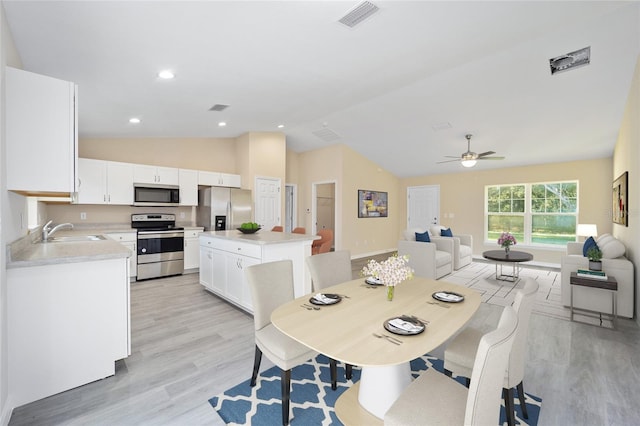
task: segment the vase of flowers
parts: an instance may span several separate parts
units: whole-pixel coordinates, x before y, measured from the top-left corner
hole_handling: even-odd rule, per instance
[[[514,236],[508,232],[503,232],[497,241],[500,246],[506,250],[504,251],[508,254],[510,250],[511,245],[515,245],[517,242]]]
[[[413,269],[408,266],[408,256],[398,256],[397,253],[380,263],[372,258],[362,270],[362,274],[376,278],[382,282],[387,288],[387,298],[389,301],[393,300],[395,288],[396,285],[404,281],[413,277]]]

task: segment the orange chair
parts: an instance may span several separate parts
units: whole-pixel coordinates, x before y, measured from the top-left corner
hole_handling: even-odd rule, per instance
[[[293,229],[292,233],[305,234],[306,234],[306,229],[303,227],[297,227]]]
[[[333,239],[333,231],[329,229],[323,229],[318,232],[318,234],[321,238],[321,239],[313,241],[312,246],[312,255],[316,254],[325,253],[330,251]]]
[[[274,232],[283,232],[283,227],[281,226],[274,226],[271,231]]]

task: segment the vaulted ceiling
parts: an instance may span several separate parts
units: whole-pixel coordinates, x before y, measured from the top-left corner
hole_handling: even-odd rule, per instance
[[[370,1],[380,9],[352,29],[337,21],[359,4],[353,1],[3,1],[2,6],[25,70],[76,82],[79,87],[79,137],[234,137],[249,131],[283,131],[289,148],[300,153],[341,142],[400,177],[456,172],[465,170],[457,161],[437,165],[448,156],[458,156],[467,150],[466,133],[472,133],[471,150],[479,153],[491,150],[506,160],[478,162],[476,170],[605,157],[612,154],[639,51],[639,3],[610,1],[492,2]],[[548,60],[585,47],[591,47],[591,64],[552,75]],[[163,69],[173,70],[176,78],[164,81],[156,76]],[[229,105],[222,111],[209,111],[215,105]],[[140,124],[129,124],[131,116],[141,118]]]

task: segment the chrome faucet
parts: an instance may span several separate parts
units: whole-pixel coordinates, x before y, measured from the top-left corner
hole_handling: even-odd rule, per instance
[[[47,241],[54,233],[63,228],[73,228],[73,224],[69,223],[65,223],[59,224],[52,228],[50,226],[53,222],[54,221],[50,220],[43,226],[42,231],[42,239],[43,241]]]

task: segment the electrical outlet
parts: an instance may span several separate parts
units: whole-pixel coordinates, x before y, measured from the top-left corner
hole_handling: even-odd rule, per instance
[[[86,212],[81,212],[80,214],[80,218],[81,220],[85,220],[87,219],[87,215]]]

